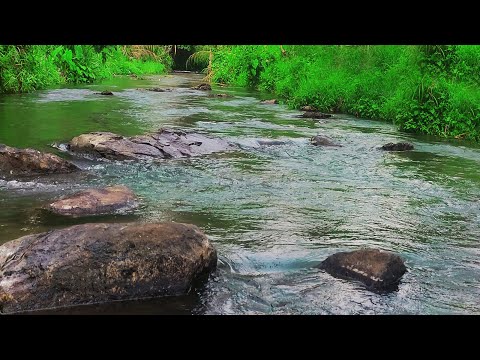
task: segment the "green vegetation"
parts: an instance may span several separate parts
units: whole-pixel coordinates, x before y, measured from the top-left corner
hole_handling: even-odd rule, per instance
[[[259,88],[269,91],[292,108],[298,108],[304,105],[312,105],[325,112],[342,112],[365,118],[392,121],[405,131],[476,140],[480,141],[480,46],[456,45],[388,46],[352,46],[344,45],[322,46],[295,46],[261,45],[249,46],[165,45],[94,46],[90,45],[0,45],[0,92],[27,92],[60,84],[91,82],[119,75],[134,74],[138,75],[163,73],[172,68],[173,58],[180,49],[187,52],[188,60],[178,56],[175,61],[186,61],[186,69],[204,69],[206,80]]]
[[[89,82],[109,78],[115,75],[123,75],[134,74],[138,75],[163,73],[171,67],[170,46],[144,46],[140,45],[124,46],[61,45],[0,45],[0,92],[27,92],[63,83],[76,83]]]
[[[476,140],[480,141],[480,46],[436,46],[432,45],[414,46],[349,46],[345,45],[325,46],[273,46],[258,45],[254,46],[219,46],[215,49],[210,74],[213,81],[260,88],[272,92],[292,108],[298,108],[303,105],[312,105],[325,112],[342,112],[366,118],[392,121],[405,131]]]

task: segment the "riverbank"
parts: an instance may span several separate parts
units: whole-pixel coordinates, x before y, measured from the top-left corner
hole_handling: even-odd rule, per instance
[[[136,75],[163,74],[171,68],[172,60],[169,55],[167,47],[159,46],[141,46],[137,45],[131,46],[77,45],[0,45],[0,93],[18,93],[29,92],[62,84],[88,83],[111,78],[115,75]]]
[[[407,132],[480,141],[480,74],[477,70],[480,62],[480,46],[412,46],[385,45],[363,46],[336,45],[332,46],[307,46],[250,45],[246,46],[218,46],[215,51],[212,66],[213,81],[257,88],[269,91],[290,107],[297,109],[304,105],[316,106],[320,111],[345,113],[364,118],[391,121],[401,129]]]

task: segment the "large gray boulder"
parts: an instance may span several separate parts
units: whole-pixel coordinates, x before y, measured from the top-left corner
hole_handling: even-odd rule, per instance
[[[237,148],[225,140],[211,137],[198,133],[190,132],[186,132],[175,130],[161,129],[159,132],[150,134],[127,137],[122,136],[109,132],[94,132],[80,135],[72,139],[67,146],[70,151],[81,154],[88,154],[114,160],[123,160],[132,159],[139,160],[158,159],[181,158],[208,154],[216,152],[232,150]]]
[[[318,265],[317,267],[324,270],[334,276],[342,278],[358,280],[362,282],[369,288],[377,290],[386,290],[393,289],[398,283],[403,275],[407,270],[403,261],[398,255],[388,252],[375,249],[362,249],[349,252],[340,252],[332,255]]]
[[[17,175],[43,175],[75,172],[80,170],[77,166],[68,161],[61,158],[56,155],[48,153],[44,153],[30,148],[22,149],[11,147],[0,143],[0,175],[4,174],[16,176]]]
[[[132,190],[122,185],[117,185],[103,188],[88,189],[63,198],[48,205],[47,209],[59,215],[81,216],[85,216],[126,212],[138,208],[138,200]]]
[[[91,303],[185,294],[216,267],[217,259],[216,251],[204,234],[194,225],[175,223],[90,223],[23,237],[3,244],[0,248],[0,313],[8,313]]]

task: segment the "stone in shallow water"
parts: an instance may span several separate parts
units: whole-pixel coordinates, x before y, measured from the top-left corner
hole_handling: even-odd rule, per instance
[[[235,150],[237,147],[222,139],[212,137],[198,133],[175,130],[161,129],[159,132],[151,134],[141,135],[130,137],[125,137],[109,132],[96,132],[80,135],[72,139],[67,146],[67,149],[75,153],[84,154],[88,154],[114,160],[121,160],[132,159],[139,160],[158,159],[181,158],[208,154],[223,151]]]
[[[303,106],[299,109],[302,111],[309,112],[313,112],[318,110],[314,107],[309,105],[305,106]]]
[[[200,84],[194,87],[192,87],[192,89],[197,90],[207,91],[212,90],[211,86],[210,85],[206,83],[201,83],[203,84]]]
[[[109,91],[104,91],[100,92],[96,92],[95,94],[104,95],[110,96],[114,95],[113,92]]]
[[[272,100],[264,100],[260,102],[263,104],[278,104],[278,100],[274,99],[270,99]]]
[[[386,144],[381,147],[382,150],[391,151],[404,151],[413,150],[414,148],[413,144],[407,143],[403,142],[405,143],[390,143]]]
[[[307,118],[322,119],[331,118],[332,116],[331,114],[321,113],[323,112],[311,111],[307,111],[303,114],[298,116],[298,117],[303,118]]]
[[[317,135],[313,137],[310,140],[311,143],[316,146],[323,146],[338,147],[342,147],[342,145],[334,143],[332,140],[327,137],[321,135]]]
[[[111,301],[186,294],[194,286],[216,268],[217,258],[216,251],[204,233],[194,225],[177,223],[97,223],[78,225],[39,234],[28,235],[6,243],[0,246],[0,312],[5,313]]]
[[[332,255],[318,265],[317,267],[324,270],[334,276],[342,278],[358,280],[364,283],[368,288],[378,290],[385,290],[394,289],[403,275],[407,270],[403,261],[398,255],[376,249],[362,249],[349,252],[340,252]]]
[[[229,98],[233,96],[225,93],[218,93],[216,94],[210,94],[209,97],[214,97],[225,98]]]
[[[109,187],[94,189],[88,189],[56,201],[50,204],[47,208],[54,213],[62,215],[83,216],[106,214],[110,214],[135,210],[138,206],[138,200],[134,193],[125,186],[118,185]]]
[[[170,88],[165,88],[153,87],[155,88],[150,88],[138,89],[140,90],[144,90],[154,92],[170,92],[174,90]]]
[[[7,175],[35,175],[56,174],[76,172],[80,170],[76,165],[53,154],[45,153],[32,149],[22,149],[11,147],[0,143],[0,173],[4,173]]]

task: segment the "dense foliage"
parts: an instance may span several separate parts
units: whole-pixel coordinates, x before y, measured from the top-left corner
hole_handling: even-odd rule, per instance
[[[480,140],[480,46],[435,46],[431,45],[417,46],[349,46],[345,45],[323,46],[272,46],[259,45],[255,46],[219,46],[214,52],[211,75],[215,81],[256,87],[273,92],[293,109],[305,105],[314,105],[322,111],[350,113],[360,117],[392,121],[405,131]]]
[[[122,74],[134,74],[139,75],[148,74],[163,73],[171,66],[171,58],[168,53],[170,48],[162,46],[143,46],[139,45],[127,46],[57,45],[0,45],[0,92],[26,92],[63,83],[71,83],[90,82]]]

